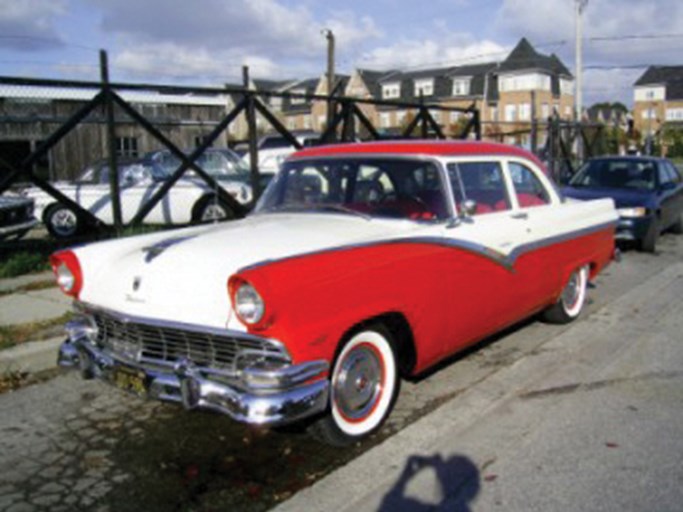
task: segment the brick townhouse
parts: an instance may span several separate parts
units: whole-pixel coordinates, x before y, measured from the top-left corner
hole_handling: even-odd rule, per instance
[[[574,99],[574,77],[556,55],[541,54],[523,37],[503,61],[468,65],[416,70],[378,70],[355,69],[350,77],[338,76],[336,82],[342,81],[344,95],[350,97],[412,103],[423,101],[427,104],[465,109],[473,105],[480,110],[485,135],[498,135],[505,140],[504,133],[527,128],[533,119],[545,120],[555,111],[564,119],[572,119]],[[322,130],[326,116],[325,102],[304,100],[292,101],[285,99],[278,113],[289,128]],[[408,109],[387,105],[360,105],[363,112],[379,130],[389,133],[398,131],[407,124],[414,113]],[[319,78],[299,81],[282,88],[283,92],[326,94],[326,76]],[[435,110],[430,111],[436,121],[448,132],[457,132],[461,113]]]
[[[641,133],[643,140],[649,136],[656,137],[664,125],[683,125],[683,66],[650,66],[634,84],[634,104],[633,113],[634,127]]]

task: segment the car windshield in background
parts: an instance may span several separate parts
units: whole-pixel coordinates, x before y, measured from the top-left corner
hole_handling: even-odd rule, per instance
[[[199,156],[196,160],[196,164],[208,174],[217,179],[225,178],[236,179],[244,179],[248,178],[249,172],[249,167],[236,154],[229,150],[224,150],[217,149],[213,150],[208,150]],[[168,151],[159,151],[161,152],[152,153],[147,156],[164,175],[168,177],[180,167],[181,161],[174,155]],[[191,177],[194,173],[191,168],[185,175]]]
[[[281,171],[268,187],[257,207],[256,212],[301,212],[308,211],[355,214],[370,217],[393,218],[432,221],[448,218],[448,207],[439,170],[433,163],[419,160],[399,159],[328,159],[316,161],[297,161],[285,163]]]
[[[593,160],[584,165],[571,180],[569,185],[575,187],[587,187],[647,190],[654,190],[656,185],[655,179],[656,173],[656,166],[655,162],[644,160],[645,161],[623,160]]]

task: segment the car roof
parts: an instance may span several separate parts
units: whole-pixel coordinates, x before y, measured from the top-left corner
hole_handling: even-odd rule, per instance
[[[591,161],[622,161],[645,162],[660,162],[668,159],[660,157],[655,156],[639,155],[603,155],[605,156],[593,157],[588,160]]]
[[[379,141],[356,143],[324,145],[303,149],[293,154],[290,158],[295,159],[335,156],[380,155],[384,156],[393,154],[400,155],[458,156],[512,156],[524,158],[533,161],[541,168],[545,169],[542,163],[531,153],[515,146],[491,142],[474,141],[432,140],[398,140],[396,141]]]

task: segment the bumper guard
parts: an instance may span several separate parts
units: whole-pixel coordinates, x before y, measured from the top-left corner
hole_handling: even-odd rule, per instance
[[[271,426],[287,424],[324,411],[327,406],[330,382],[321,375],[330,367],[326,361],[316,361],[270,370],[247,369],[243,371],[243,381],[255,383],[251,387],[229,384],[216,378],[217,373],[207,368],[198,367],[186,359],[167,369],[152,369],[149,365],[124,361],[94,345],[84,332],[77,336],[75,329],[68,329],[71,335],[60,347],[58,355],[58,365],[64,368],[79,369],[84,379],[97,378],[142,397],[180,403],[187,409],[210,409],[227,415],[237,421],[250,424]],[[257,385],[261,381],[272,385]]]

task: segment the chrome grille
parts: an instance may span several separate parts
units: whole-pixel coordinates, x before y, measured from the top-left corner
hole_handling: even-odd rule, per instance
[[[242,350],[258,351],[268,355],[282,356],[283,352],[276,344],[256,338],[245,338],[202,331],[195,331],[174,326],[156,325],[120,319],[113,315],[101,312],[90,312],[97,327],[96,344],[120,356],[139,361],[148,360],[169,363],[174,363],[186,358],[199,366],[211,367],[218,369],[233,370],[236,356]]]

